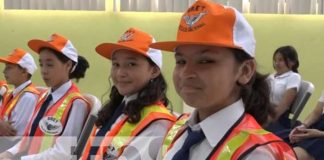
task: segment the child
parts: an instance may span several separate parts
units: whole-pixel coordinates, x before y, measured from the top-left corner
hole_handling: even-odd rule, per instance
[[[39,93],[31,82],[31,78],[33,74],[37,68],[33,58],[30,54],[25,51],[21,49],[16,49],[6,57],[0,57],[0,62],[5,63],[5,67],[3,72],[7,82],[15,87],[13,91],[7,93],[3,99],[2,104],[0,108],[0,136],[22,136],[35,108],[35,106],[39,96]],[[1,137],[1,143],[0,152],[4,151],[15,144],[17,141],[13,139],[8,139]]]
[[[150,47],[175,52],[176,65],[173,74],[173,79],[176,90],[183,99],[186,104],[195,107],[194,111],[187,121],[184,115],[170,130],[166,138],[159,158],[177,160],[192,159],[190,160],[203,159],[246,159],[253,160],[260,159],[264,160],[283,159],[295,159],[295,155],[290,147],[276,136],[262,129],[258,122],[262,124],[266,121],[270,105],[268,87],[265,76],[260,75],[256,70],[255,51],[255,41],[252,28],[240,13],[235,8],[227,7],[205,0],[197,0],[182,16],[178,30],[177,40],[172,42],[160,42],[152,44]]]
[[[104,43],[96,47],[96,51],[104,57],[112,61],[111,76],[113,83],[110,94],[110,99],[103,107],[99,113],[96,125],[98,128],[93,131],[96,137],[89,140],[84,153],[82,159],[125,159],[129,160],[142,159],[156,159],[157,154],[162,144],[163,139],[169,127],[175,119],[169,112],[166,107],[168,104],[168,100],[166,96],[167,85],[161,73],[162,61],[162,55],[160,50],[152,49],[148,47],[154,40],[153,36],[134,28],[129,28],[121,37],[118,43]]]
[[[301,77],[298,73],[299,61],[297,52],[294,47],[290,46],[282,46],[275,51],[273,55],[273,66],[276,71],[277,72],[272,74],[268,77],[268,81],[271,87],[271,92],[270,101],[274,106],[274,116],[272,116],[271,124],[266,129],[275,133],[279,132],[282,130],[290,128],[289,110],[298,92],[301,81]]]
[[[29,47],[39,55],[39,59],[41,70],[41,74],[44,81],[50,90],[43,95],[36,107],[36,111],[33,117],[33,121],[29,123],[25,137],[16,145],[0,155],[0,158],[11,158],[19,156],[26,151],[27,155],[21,157],[21,159],[43,160],[44,159],[72,159],[70,143],[78,137],[81,131],[84,122],[88,114],[90,109],[88,104],[80,93],[78,87],[70,80],[75,78],[77,80],[85,76],[85,72],[89,65],[87,61],[83,57],[79,56],[71,41],[62,36],[54,33],[49,41],[34,39],[28,42]],[[32,138],[29,139],[25,138],[28,136]]]
[[[307,117],[302,124],[296,127],[290,131],[289,129],[286,133],[290,133],[289,138],[290,136],[290,141],[292,144],[299,160],[303,160],[322,159],[324,155],[324,151],[323,147],[324,143],[324,113],[323,115],[324,107],[324,91],[323,91],[314,110]]]

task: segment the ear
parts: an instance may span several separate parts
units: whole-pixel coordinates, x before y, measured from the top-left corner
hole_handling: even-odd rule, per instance
[[[288,68],[291,69],[292,69],[295,64],[295,62],[290,60],[288,60]]]
[[[68,60],[68,62],[66,64],[68,68],[69,73],[70,73],[73,66],[73,64],[72,60]]]
[[[255,73],[256,71],[256,61],[253,59],[249,59],[251,60],[247,60],[242,63],[239,69],[239,74],[238,83],[242,85],[244,85],[248,83],[251,79]]]
[[[157,77],[161,74],[161,71],[159,67],[155,66],[154,65],[152,72],[151,79],[155,79]]]

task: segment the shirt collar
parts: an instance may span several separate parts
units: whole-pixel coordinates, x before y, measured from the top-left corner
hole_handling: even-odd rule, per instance
[[[14,97],[21,91],[25,88],[30,84],[31,84],[31,80],[29,80],[25,82],[20,85],[13,90],[13,92],[12,92]]]
[[[133,100],[137,98],[138,94],[139,93],[136,93],[130,96],[125,96],[123,100],[123,102],[124,100],[126,105],[128,102]]]
[[[276,76],[275,74],[274,77],[276,78],[283,78],[288,76],[292,73],[294,72],[292,71],[288,71],[286,72]]]
[[[51,93],[53,98],[52,100],[54,103],[60,99],[60,98],[64,96],[65,93],[69,90],[72,85],[72,81],[70,80],[68,81],[62,85],[53,92],[52,91],[51,89],[50,91],[50,95]]]
[[[242,100],[240,99],[234,103],[211,115],[202,121],[198,123],[197,122],[197,118],[198,114],[197,110],[194,110],[189,119],[188,122],[189,128],[190,126],[192,130],[197,130],[202,129],[205,135],[207,140],[212,147],[215,147],[219,142],[225,135],[227,132],[244,113],[244,105]]]

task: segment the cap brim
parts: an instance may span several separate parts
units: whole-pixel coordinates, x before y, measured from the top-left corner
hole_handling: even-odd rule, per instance
[[[106,58],[111,59],[112,57],[113,52],[118,51],[116,50],[124,49],[133,51],[138,53],[144,56],[147,54],[143,52],[143,51],[135,49],[131,47],[125,45],[113,43],[103,43],[99,45],[96,48],[96,52],[98,53],[102,56]]]
[[[0,63],[8,63],[17,64],[17,62],[12,61],[7,58],[0,58]]]
[[[60,50],[51,44],[49,42],[37,39],[32,39],[34,40],[30,40],[28,43],[28,46],[35,52],[39,54],[41,48],[49,48],[59,52],[61,52]]]
[[[175,50],[178,46],[185,45],[201,45],[212,46],[225,47],[238,49],[242,49],[242,48],[232,45],[223,44],[219,43],[211,43],[199,42],[195,42],[177,41],[166,41],[164,42],[157,42],[150,45],[151,48],[159,49],[164,51],[175,52]]]

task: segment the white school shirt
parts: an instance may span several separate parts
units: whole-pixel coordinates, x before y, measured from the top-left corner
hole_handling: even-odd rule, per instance
[[[10,117],[9,121],[13,122],[12,124],[13,128],[15,128],[17,132],[17,136],[21,136],[24,134],[26,127],[28,124],[31,118],[36,105],[38,99],[38,95],[30,92],[26,92],[22,94],[18,100],[15,107],[14,108],[11,113],[11,117]],[[31,80],[28,80],[13,90],[12,95],[13,93],[13,98],[17,96],[19,92],[23,90],[25,88],[32,83]]]
[[[63,132],[61,136],[56,139],[54,146],[44,151],[37,154],[32,155],[28,155],[21,157],[21,160],[42,160],[46,159],[51,160],[55,160],[72,159],[71,150],[71,145],[75,145],[77,141],[77,138],[80,134],[83,127],[84,122],[88,114],[87,103],[82,100],[76,99],[73,103],[66,125]],[[57,89],[53,92],[51,92],[53,98],[49,105],[48,109],[54,106],[51,106],[58,101],[69,89],[72,85],[72,82],[70,80],[64,84]],[[20,144],[20,142],[14,146],[7,151],[14,155],[18,153]]]
[[[132,140],[124,150],[122,154],[118,159],[123,160],[127,159],[128,160],[155,160],[162,145],[165,136],[172,122],[171,122],[167,120],[158,120],[153,122],[150,125],[136,137]],[[118,117],[111,127],[112,128],[124,118],[127,115],[123,114],[119,117]],[[128,102],[137,98],[137,94],[128,97],[124,97],[124,100],[127,104]]]
[[[294,88],[296,88],[298,93],[298,91],[301,83],[301,77],[299,74],[292,71],[289,71],[287,72],[277,76],[275,76],[275,73],[271,74],[267,79],[271,89],[270,92],[270,102],[275,105],[277,106],[281,101],[284,96],[286,90]]]
[[[198,113],[195,109],[190,116],[187,122],[188,125],[193,131],[202,130],[206,137],[203,141],[194,145],[190,148],[189,159],[192,160],[199,160],[206,159],[211,152],[214,148],[221,140],[225,136],[227,132],[244,113],[244,105],[242,100],[238,100],[238,101],[234,103],[211,115],[202,121],[197,124],[197,119]],[[267,145],[258,147],[244,158],[244,160],[275,160],[275,158],[272,154],[270,148],[269,150]],[[171,160],[175,154],[182,146],[188,134],[185,131],[175,142],[172,148],[165,154],[164,160]],[[158,157],[158,159],[162,159],[162,157]],[[161,156],[160,152],[158,156]]]
[[[318,101],[324,103],[324,91],[322,91],[321,95]]]

